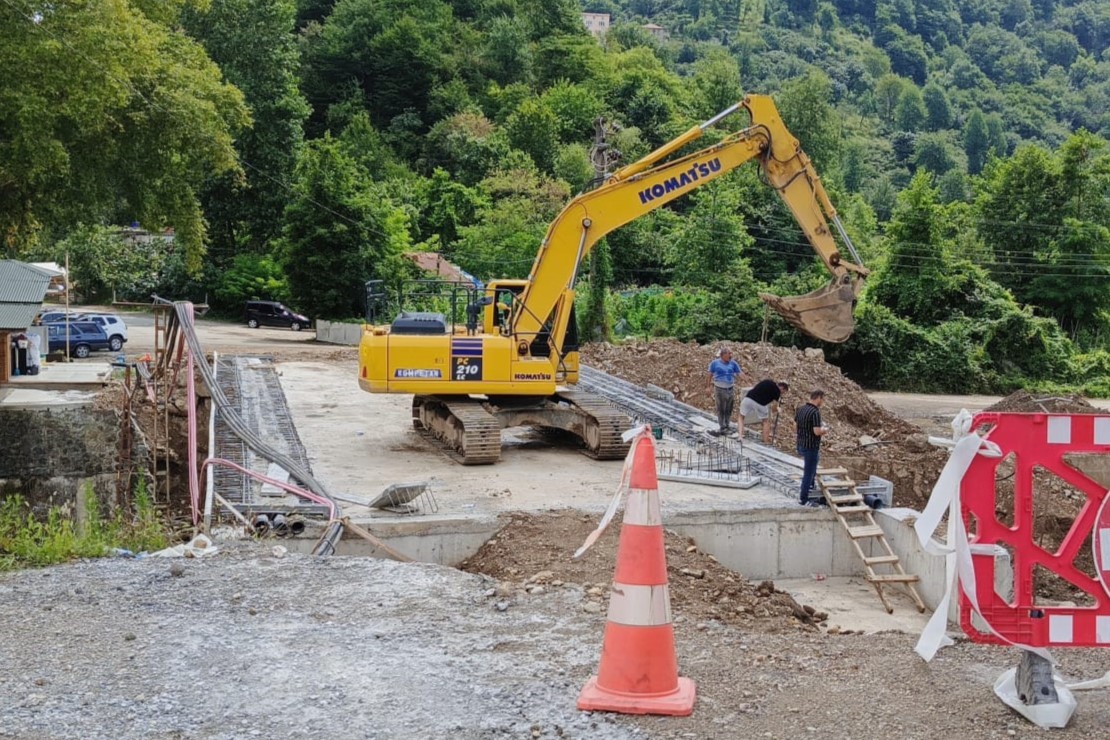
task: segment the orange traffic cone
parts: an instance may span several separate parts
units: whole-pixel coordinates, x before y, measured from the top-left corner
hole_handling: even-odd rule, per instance
[[[639,435],[630,453],[632,460],[628,499],[621,534],[598,675],[589,680],[580,694],[577,704],[579,710],[685,716],[692,713],[696,690],[693,680],[678,677],[657,479],[654,444],[650,434]]]

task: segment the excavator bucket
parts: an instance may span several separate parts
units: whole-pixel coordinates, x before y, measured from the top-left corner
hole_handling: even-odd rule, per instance
[[[853,311],[858,290],[850,278],[838,278],[822,288],[800,296],[782,297],[764,293],[760,294],[760,298],[794,327],[809,335],[821,340],[834,343],[842,343],[850,337],[854,329]]]

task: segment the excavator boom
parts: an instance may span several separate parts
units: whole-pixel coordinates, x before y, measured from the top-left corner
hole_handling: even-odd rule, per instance
[[[613,230],[721,176],[756,158],[766,179],[786,203],[814,249],[834,277],[829,286],[804,296],[788,297],[764,296],[764,300],[790,323],[813,337],[832,342],[844,342],[853,331],[852,309],[868,270],[862,267],[815,170],[794,136],[786,129],[771,98],[750,94],[744,100],[612,175],[603,186],[575,197],[551,224],[538,253],[514,318],[513,333],[519,337],[533,337],[549,326],[553,350],[558,353],[574,293],[573,287],[578,267],[597,241]],[[708,127],[742,108],[751,116],[751,125],[698,152],[674,159],[666,159],[701,136]],[[829,228],[833,222],[853,259],[844,259]]]

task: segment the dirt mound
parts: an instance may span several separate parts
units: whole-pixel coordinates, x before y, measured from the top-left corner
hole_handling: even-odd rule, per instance
[[[922,509],[945,462],[945,452],[929,445],[921,430],[873,402],[855,382],[845,377],[837,367],[825,361],[822,352],[758,344],[732,344],[732,349],[745,373],[755,381],[765,378],[788,382],[790,389],[780,403],[781,408],[773,445],[790,454],[796,454],[794,410],[806,402],[810,391],[819,387],[827,393],[821,417],[833,430],[823,441],[822,465],[842,465],[861,481],[873,474],[895,482],[896,504]],[[678,400],[710,412],[715,407],[707,385],[707,366],[715,355],[716,345],[701,345],[670,340],[630,341],[619,345],[597,343],[584,346],[581,353],[584,363],[639,385],[652,384],[673,392]],[[879,440],[877,444],[860,444],[863,435]]]
[[[1035,395],[1025,391],[1017,391],[991,406],[987,407],[984,411],[995,412],[1023,412],[1034,413],[1038,412],[1060,414],[1101,414],[1107,412],[1092,405],[1082,397],[1075,395],[1055,396]]]
[[[616,558],[619,527],[615,522],[581,559],[572,559],[573,553],[596,527],[599,517],[570,511],[543,515],[512,514],[498,533],[473,556],[460,565],[461,570],[484,574],[499,579],[498,595],[504,597],[523,591],[548,590],[575,584],[585,589],[587,600],[584,605],[585,610],[597,612],[605,611]],[[771,581],[754,584],[698,549],[692,540],[667,531],[665,541],[672,607],[676,616],[695,622],[712,619],[725,623],[750,626],[756,621],[762,631],[772,632],[796,629],[814,629],[813,625],[826,619],[826,615],[798,604],[790,595],[776,589]]]

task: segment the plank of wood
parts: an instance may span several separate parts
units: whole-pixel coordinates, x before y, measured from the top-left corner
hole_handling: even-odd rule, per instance
[[[870,565],[887,564],[899,562],[899,556],[895,555],[882,555],[884,556],[863,557],[865,564]]]
[[[836,468],[819,468],[816,472],[817,476],[830,475],[848,475],[848,470],[838,467]]]
[[[920,580],[917,575],[901,574],[893,575],[868,575],[864,578],[873,583],[915,583]]]
[[[847,526],[847,530],[850,537],[857,539],[872,537],[882,537],[884,533],[881,527],[877,525],[868,525],[870,526],[855,527]]]

